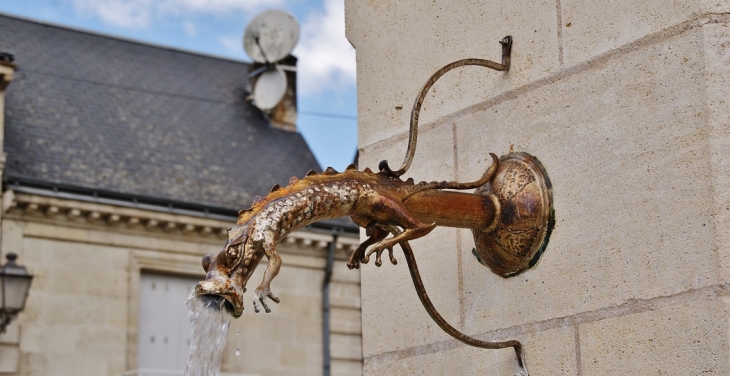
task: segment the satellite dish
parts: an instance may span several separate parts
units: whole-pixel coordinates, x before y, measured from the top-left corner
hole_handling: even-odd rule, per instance
[[[283,70],[279,67],[275,67],[274,69],[270,69],[260,74],[256,80],[253,92],[253,100],[255,106],[264,111],[269,111],[276,107],[284,96],[287,89],[287,77]]]
[[[243,40],[243,46],[250,58],[259,63],[274,63],[279,61],[289,55],[296,45],[299,38],[299,26],[297,21],[294,16],[287,12],[280,10],[270,10],[260,14],[250,21],[245,30]]]

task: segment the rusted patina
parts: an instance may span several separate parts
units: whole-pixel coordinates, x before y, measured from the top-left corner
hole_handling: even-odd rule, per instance
[[[495,273],[504,277],[513,276],[535,265],[547,245],[550,233],[554,225],[554,214],[552,206],[552,193],[550,181],[544,168],[537,158],[526,153],[511,153],[500,158],[500,168],[492,181],[476,190],[476,194],[496,197],[500,208],[496,224],[492,229],[472,229],[479,259]]]
[[[288,186],[283,188],[276,185],[266,197],[256,197],[251,208],[239,212],[237,225],[229,230],[227,243],[217,255],[207,255],[202,262],[207,273],[206,280],[198,284],[196,291],[201,294],[214,294],[223,296],[231,305],[234,316],[239,317],[243,309],[242,295],[245,290],[246,283],[263,256],[268,257],[269,263],[262,282],[255,291],[254,308],[258,313],[258,302],[269,312],[266,297],[278,303],[279,299],[271,293],[270,284],[279,271],[281,259],[276,250],[276,244],[292,231],[317,221],[349,215],[360,226],[366,228],[369,238],[354,251],[348,263],[349,268],[359,268],[360,263],[368,263],[371,254],[376,253],[376,265],[380,265],[383,251],[388,250],[391,261],[395,260],[392,253],[396,244],[421,237],[432,231],[436,224],[423,222],[411,213],[404,204],[411,198],[418,202],[420,192],[437,192],[444,189],[474,189],[487,183],[496,172],[499,165],[497,156],[491,153],[492,165],[480,180],[470,183],[446,182],[422,182],[415,184],[412,179],[404,181],[384,172],[358,171],[352,166],[342,173],[329,168],[322,174],[309,173],[303,179],[291,178]],[[387,226],[398,226],[404,230],[397,235],[387,239]]]

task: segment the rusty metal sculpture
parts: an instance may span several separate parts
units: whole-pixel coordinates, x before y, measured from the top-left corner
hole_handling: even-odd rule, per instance
[[[412,113],[408,151],[401,169],[392,171],[386,161],[380,162],[380,172],[358,171],[351,165],[342,173],[329,168],[320,174],[310,171],[303,179],[291,178],[287,187],[276,185],[266,197],[256,197],[251,208],[239,212],[236,226],[229,230],[227,243],[218,254],[209,254],[202,259],[207,278],[196,286],[196,294],[222,295],[235,318],[242,314],[245,287],[254,270],[265,255],[269,261],[263,280],[254,293],[254,310],[259,313],[259,302],[266,312],[270,312],[266,299],[279,303],[279,299],[271,292],[271,283],[279,271],[282,262],[275,245],[292,231],[320,220],[350,215],[356,224],[366,229],[367,238],[352,254],[348,263],[349,268],[358,268],[369,261],[371,254],[376,253],[376,267],[382,264],[382,253],[387,250],[391,263],[397,264],[392,248],[399,244],[403,250],[418,296],[429,314],[441,328],[456,339],[472,346],[491,349],[513,347],[517,355],[519,375],[527,375],[522,345],[518,341],[490,342],[478,340],[460,332],[446,322],[431,303],[423,285],[409,241],[425,236],[437,226],[471,228],[475,237],[477,259],[505,278],[520,273],[536,263],[546,245],[553,222],[551,188],[546,172],[537,159],[525,153],[511,153],[500,158],[490,153],[492,164],[478,181],[469,183],[447,182],[416,182],[399,178],[408,170],[415,153],[420,108],[428,90],[438,78],[450,70],[465,65],[478,65],[504,71],[509,68],[512,39],[508,36],[502,40],[502,64],[480,59],[466,59],[447,65],[429,79],[416,100]],[[448,191],[444,189],[456,190],[477,189],[473,194]]]

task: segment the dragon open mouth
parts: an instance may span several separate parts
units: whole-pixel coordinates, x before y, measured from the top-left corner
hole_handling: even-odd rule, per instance
[[[208,280],[199,282],[194,291],[198,295],[205,295],[216,296],[222,298],[219,304],[220,309],[226,309],[232,316],[236,318],[240,317],[243,311],[242,291],[234,285],[230,279],[226,281],[225,280],[217,279],[218,280],[208,281]]]

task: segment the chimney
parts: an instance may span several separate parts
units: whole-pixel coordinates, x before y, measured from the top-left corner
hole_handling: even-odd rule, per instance
[[[269,120],[272,127],[292,132],[296,132],[297,108],[296,71],[297,58],[293,55],[289,55],[276,63],[277,66],[283,70],[286,76],[286,90],[280,102],[272,109],[267,111],[263,111]],[[249,65],[249,74],[266,66],[268,64],[255,62]],[[261,76],[257,74],[249,79],[249,88],[254,88],[257,80]]]

